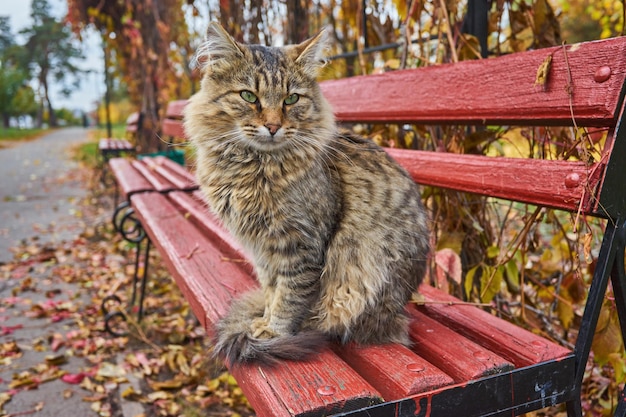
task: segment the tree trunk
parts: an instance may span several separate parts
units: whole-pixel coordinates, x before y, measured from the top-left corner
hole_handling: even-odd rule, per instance
[[[287,13],[288,17],[287,22],[287,43],[294,44],[299,43],[305,40],[309,37],[309,21],[307,7],[308,2],[303,0],[287,0]]]
[[[42,88],[43,86],[43,91],[44,95],[43,102],[47,109],[48,113],[48,122],[50,127],[57,127],[58,123],[57,122],[56,116],[49,97],[49,87],[47,81],[47,71],[42,70],[40,77],[40,81]]]

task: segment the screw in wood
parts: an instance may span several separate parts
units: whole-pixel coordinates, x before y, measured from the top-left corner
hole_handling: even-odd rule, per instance
[[[602,66],[597,69],[594,75],[594,80],[598,83],[602,83],[606,81],[610,78],[612,72],[610,67],[606,66]]]
[[[318,388],[317,391],[320,395],[326,396],[333,395],[335,392],[335,388],[331,386],[327,385],[326,385]]]
[[[565,178],[565,179],[564,183],[566,188],[575,188],[581,183],[581,179],[579,174],[577,173],[569,173]]]
[[[424,371],[425,369],[423,366],[417,363],[411,363],[406,366],[406,368],[407,370],[418,373]]]

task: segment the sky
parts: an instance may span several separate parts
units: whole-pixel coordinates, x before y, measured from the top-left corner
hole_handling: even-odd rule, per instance
[[[104,93],[103,53],[100,41],[93,33],[83,35],[83,54],[86,60],[78,62],[78,66],[84,70],[90,71],[82,76],[80,86],[69,98],[64,97],[59,93],[60,87],[52,86],[51,97],[52,104],[56,109],[65,108],[76,110],[89,111],[95,109],[94,102],[98,100]],[[9,16],[11,21],[11,29],[14,34],[31,25],[30,12],[31,0],[0,0],[0,15]],[[67,8],[66,0],[48,0],[52,10],[52,14],[56,17],[61,18],[66,14]],[[18,43],[24,41],[18,38]]]

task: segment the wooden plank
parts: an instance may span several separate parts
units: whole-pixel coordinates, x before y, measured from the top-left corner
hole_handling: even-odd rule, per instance
[[[162,122],[162,127],[163,135],[179,138],[186,138],[182,122],[183,116],[183,110],[187,103],[187,100],[169,101],[166,112],[166,118]]]
[[[322,91],[332,106],[338,120],[352,122],[378,122],[382,123],[405,122],[424,124],[494,124],[571,125],[570,98],[567,87],[570,76],[573,81],[571,103],[578,126],[605,126],[614,125],[622,88],[626,74],[626,43],[623,37],[566,46],[568,61],[561,46],[513,54],[492,59],[465,61],[454,64],[443,65],[321,82]],[[545,87],[536,84],[537,71],[549,55],[553,58]],[[596,75],[604,67],[610,68],[610,76],[604,81]]]
[[[188,100],[176,100],[169,102],[166,111],[166,118],[174,119],[178,119],[182,120],[184,107],[187,105]]]
[[[170,171],[175,172],[181,177],[187,178],[189,182],[195,182],[196,180],[194,174],[189,171],[186,167],[184,167],[168,158],[164,156],[160,155],[155,157],[154,159],[157,163],[167,167]]]
[[[361,346],[353,344],[349,344],[335,349],[337,354],[382,394],[385,401],[395,400],[419,393],[429,391],[445,386],[453,384],[454,380],[434,365],[417,355],[405,346],[394,344],[367,346]]]
[[[109,161],[109,166],[117,182],[121,195],[125,198],[135,193],[154,189],[153,185],[138,171],[133,166],[129,160],[124,158],[114,158]]]
[[[254,280],[231,262],[225,261],[223,254],[162,194],[154,193],[132,195],[131,202],[142,225],[161,254],[166,265],[194,312],[209,334],[214,334],[213,324],[225,314],[232,298],[256,286]],[[281,363],[272,369],[255,365],[233,367],[232,371],[250,402],[260,416],[285,415],[305,416],[326,415],[327,411],[335,411],[366,406],[380,401],[380,394],[352,370],[331,351],[327,349],[309,361]]]
[[[235,263],[250,275],[254,274],[252,264],[249,260],[240,244],[235,240],[229,232],[225,230],[220,221],[211,213],[202,197],[200,193],[191,194],[182,192],[172,192],[169,196],[171,201],[176,205],[184,216],[203,232],[206,236],[224,255],[224,257]]]
[[[104,138],[100,139],[98,147],[101,152],[113,151],[116,152],[130,151],[134,151],[134,146],[124,139]]]
[[[229,369],[238,382],[259,417],[274,417],[281,408],[285,408],[290,416],[326,416],[340,412],[358,409],[383,402],[381,395],[329,349],[325,349],[309,361],[282,362],[274,367],[263,367],[256,365],[237,365]]]
[[[168,136],[179,138],[186,138],[183,126],[182,121],[178,120],[168,119],[164,119],[162,123],[162,127],[163,135]]]
[[[174,189],[189,191],[197,189],[198,187],[193,176],[179,165],[164,157],[160,157],[159,159],[150,157],[143,157],[142,161],[149,167],[151,171],[155,172],[168,181],[176,188]],[[176,166],[182,169],[173,168],[175,166]],[[165,162],[169,160],[172,164]]]
[[[437,321],[414,309],[407,309],[412,319],[410,325],[410,335],[414,343],[412,350],[428,361],[434,364],[447,374],[451,376],[456,382],[460,382],[477,379],[486,376],[501,373],[513,369],[514,365],[500,356],[455,332]]]
[[[155,191],[160,192],[166,192],[171,191],[176,189],[176,186],[168,180],[160,175],[154,170],[149,167],[146,163],[140,160],[133,160],[131,163],[136,170],[143,175],[148,182],[152,185]]]
[[[479,344],[485,346],[511,362],[517,367],[529,366],[549,360],[558,360],[572,354],[570,350],[479,309],[474,306],[461,303],[458,299],[428,285],[422,285],[419,292],[426,299],[426,304],[416,307],[422,312],[450,328],[460,333]],[[408,308],[415,309],[415,305]]]
[[[385,150],[407,170],[418,184],[435,186],[460,191],[476,193],[482,195],[496,197],[533,204],[575,211],[579,209],[581,198],[584,198],[583,212],[588,213],[593,209],[593,197],[604,165],[598,164],[587,166],[584,162],[545,160],[521,158],[489,157],[485,156],[386,148]]]
[[[140,113],[138,112],[134,112],[130,114],[126,120],[126,124],[127,126],[132,125],[134,125],[136,130],[136,125],[138,124]]]

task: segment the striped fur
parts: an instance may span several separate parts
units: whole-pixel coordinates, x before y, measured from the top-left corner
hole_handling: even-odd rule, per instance
[[[215,352],[233,362],[259,361],[272,364],[277,359],[304,359],[330,340],[368,344],[394,342],[409,344],[404,306],[421,281],[429,248],[427,219],[417,187],[407,173],[382,150],[371,141],[338,131],[332,113],[315,80],[328,42],[324,32],[300,45],[277,48],[238,44],[218,24],[210,24],[204,46],[198,52],[204,75],[200,92],[193,96],[185,110],[185,129],[197,151],[197,177],[212,209],[251,255],[261,288],[234,303],[230,313],[219,323]]]

